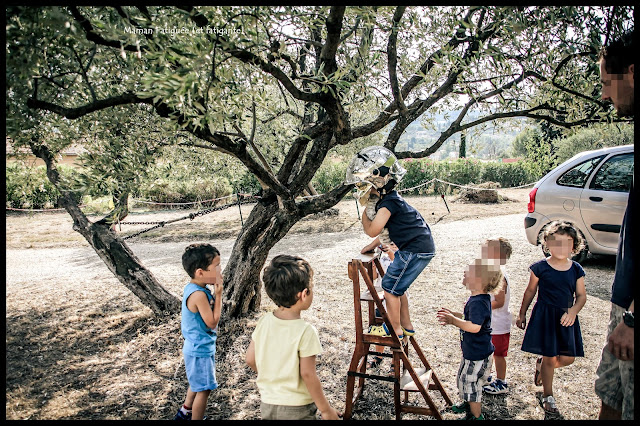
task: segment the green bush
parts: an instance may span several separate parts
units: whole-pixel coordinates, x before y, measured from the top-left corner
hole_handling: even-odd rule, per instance
[[[49,180],[46,175],[46,170],[45,166],[29,167],[19,162],[8,164],[6,170],[6,207],[10,208],[33,209],[47,209],[59,207],[58,200],[60,193]],[[59,165],[58,170],[63,182],[72,182],[75,175],[73,168],[69,166]],[[82,194],[76,192],[76,201],[80,201]]]
[[[259,182],[255,176],[251,172],[246,171],[238,176],[233,175],[229,177],[229,181],[233,189],[233,193],[258,194],[262,188]]]
[[[344,182],[346,175],[346,171],[348,164],[343,162],[324,164],[317,171],[312,180],[312,184],[318,193],[324,193],[333,189]]]
[[[183,203],[214,199],[224,197],[233,193],[233,189],[227,178],[204,179],[199,177],[198,178],[185,180],[161,179],[157,179],[152,182],[144,184],[140,187],[139,195],[143,198],[156,202],[167,203]]]
[[[401,161],[407,172],[398,189],[406,189],[413,188],[435,178],[448,182],[463,185],[491,181],[500,183],[501,187],[510,187],[522,185],[537,181],[541,176],[537,166],[527,161],[523,161],[512,163],[490,162],[483,162],[473,159],[459,159],[452,161],[434,161],[430,159],[406,159]],[[439,182],[423,186],[404,192],[408,195],[427,195],[447,193],[452,193],[456,187]]]
[[[509,163],[493,162],[484,163],[484,169],[481,178],[481,182],[498,182],[503,188],[519,186],[535,182],[541,177],[534,166],[529,162],[523,161]]]

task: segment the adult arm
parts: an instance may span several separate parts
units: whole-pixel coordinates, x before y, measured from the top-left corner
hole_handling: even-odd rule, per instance
[[[376,237],[373,241],[362,249],[361,252],[363,254],[373,251],[374,251],[375,248],[380,245],[380,241],[379,237]]]

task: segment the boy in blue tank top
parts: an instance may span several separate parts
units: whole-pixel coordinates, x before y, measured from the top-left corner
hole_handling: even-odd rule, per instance
[[[183,292],[181,319],[181,328],[184,339],[183,352],[186,373],[189,385],[184,403],[175,416],[174,420],[199,420],[203,419],[208,397],[211,391],[218,387],[215,375],[215,357],[217,333],[217,327],[220,320],[223,276],[221,272],[220,253],[215,247],[205,243],[198,243],[187,246],[182,256],[182,265],[191,278]],[[206,285],[214,285],[215,298],[211,293]]]

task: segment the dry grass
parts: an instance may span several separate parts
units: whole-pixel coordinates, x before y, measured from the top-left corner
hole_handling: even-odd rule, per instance
[[[187,385],[181,360],[179,316],[157,318],[117,281],[88,246],[71,229],[71,220],[63,214],[7,215],[6,361],[6,419],[169,419],[183,401]],[[496,205],[469,205],[448,200],[450,215],[439,197],[410,197],[408,201],[419,209],[432,227],[438,254],[411,288],[411,312],[420,345],[453,401],[458,402],[455,380],[460,354],[457,328],[438,326],[434,314],[441,305],[460,310],[468,294],[460,283],[464,266],[478,254],[481,240],[500,233],[510,239],[515,250],[507,267],[512,281],[511,311],[517,312],[527,280],[527,266],[541,258],[541,251],[525,242],[522,224],[529,189],[499,191],[513,200]],[[344,408],[346,373],[355,342],[351,283],[346,276],[346,261],[369,242],[358,224],[354,201],[348,200],[337,205],[339,215],[313,218],[300,222],[289,236],[275,246],[270,254],[295,253],[307,258],[315,269],[315,303],[302,316],[318,328],[324,351],[318,359],[318,369],[327,397],[339,410]],[[614,269],[612,257],[593,257],[586,262],[588,300],[580,315],[586,355],[570,366],[556,371],[554,386],[559,408],[566,419],[596,419],[600,404],[592,389],[608,318],[610,286]],[[207,414],[214,419],[259,419],[259,398],[254,375],[244,363],[244,353],[258,317],[274,307],[263,291],[261,312],[249,318],[232,321],[224,318],[218,342],[217,371],[220,388],[210,396]],[[134,240],[130,247],[169,290],[179,296],[186,279],[178,260],[185,245],[195,240],[208,240],[222,250],[224,266],[240,223],[237,209],[230,209],[166,228],[164,233]],[[535,356],[519,350],[524,332],[513,327],[508,362],[508,377],[511,389],[509,395],[483,398],[483,410],[488,419],[543,419],[543,413],[535,401],[532,379]],[[368,381],[363,395],[355,407],[353,419],[394,419],[391,384]],[[186,214],[182,212],[135,213],[129,220],[162,220]],[[407,413],[403,418],[420,419],[427,417]],[[250,205],[242,207],[245,219],[250,212]],[[459,417],[445,411],[445,420]]]

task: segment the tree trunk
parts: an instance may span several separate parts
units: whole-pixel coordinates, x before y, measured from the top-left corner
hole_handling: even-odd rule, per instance
[[[343,185],[313,200],[299,201],[297,205],[293,200],[284,200],[280,208],[278,198],[270,191],[266,191],[264,196],[253,209],[234,245],[228,262],[224,272],[224,281],[223,314],[230,317],[240,317],[259,309],[261,301],[261,286],[260,275],[271,248],[286,235],[293,225],[307,215],[324,211],[338,203],[352,188],[348,185]]]
[[[459,158],[466,158],[466,134],[463,130],[460,135],[460,141]]]
[[[81,210],[70,192],[59,186],[59,176],[53,156],[46,146],[37,146],[31,143],[31,148],[35,155],[42,159],[46,164],[48,178],[58,189],[61,194],[59,201],[73,219],[73,229],[81,234],[96,252],[115,276],[147,306],[157,315],[165,313],[178,313],[181,308],[180,300],[174,295],[168,292],[142,264],[128,247],[109,227],[108,222],[104,219],[95,223],[91,223]]]
[[[74,224],[74,229],[81,233],[112,272],[125,286],[137,296],[144,305],[149,307],[157,315],[165,313],[178,313],[181,308],[180,300],[174,295],[168,292],[142,264],[137,257],[121,239],[117,237],[107,224],[100,223],[88,224],[81,224],[73,214]]]
[[[271,248],[286,235],[288,231],[300,218],[295,214],[279,208],[277,198],[273,196],[266,199],[262,199],[253,209],[234,245],[228,262],[224,272],[225,282],[223,305],[223,313],[231,317],[239,317],[258,310],[261,302],[261,286],[260,275]]]

